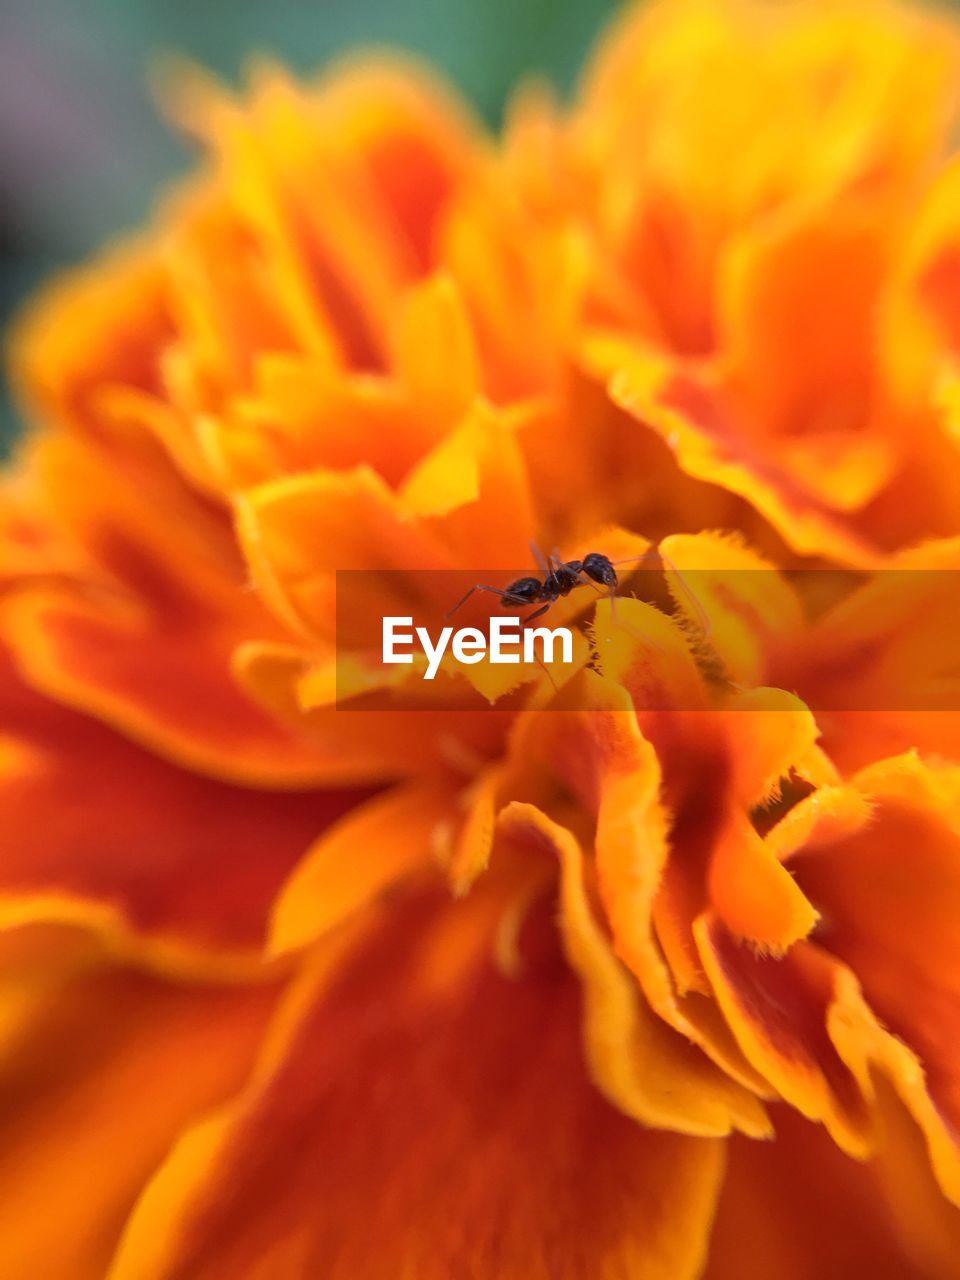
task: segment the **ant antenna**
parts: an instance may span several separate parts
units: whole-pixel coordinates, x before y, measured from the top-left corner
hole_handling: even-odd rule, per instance
[[[613,562],[614,567],[624,564],[636,564],[648,560],[653,556],[659,557],[666,572],[674,575],[679,589],[683,595],[691,612],[696,618],[705,639],[709,639],[712,632],[712,623],[703,606],[690,587],[682,572],[667,555],[654,546],[641,556]]]
[[[709,616],[699,600],[680,571],[668,556],[661,552],[658,552],[667,572],[674,574],[679,588],[686,600],[689,608],[696,618],[705,640],[709,640],[712,630],[712,624]]]

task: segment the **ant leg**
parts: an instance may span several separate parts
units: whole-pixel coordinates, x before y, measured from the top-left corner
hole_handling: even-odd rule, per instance
[[[455,605],[445,613],[444,617],[449,617],[458,611],[475,592],[481,589],[480,583],[469,589]]]
[[[532,554],[542,575],[546,577],[552,572],[553,566],[544,557],[537,543],[532,540],[529,545]]]
[[[555,692],[559,693],[559,687],[553,677],[551,672],[542,659],[534,655],[534,660],[547,677]]]
[[[585,585],[591,588],[597,594],[603,596],[609,594],[581,570],[577,574],[577,585]]]
[[[551,607],[552,601],[549,601],[522,620],[521,625],[521,631],[529,623],[542,615]],[[559,688],[550,670],[542,660],[534,654],[534,660],[547,677],[555,692],[559,693]],[[538,551],[534,548],[534,544],[530,544],[535,551],[541,569],[545,574],[552,571],[552,564],[548,570],[541,562],[541,557]]]
[[[450,617],[462,607],[474,592],[481,591],[497,595],[503,600],[518,607],[528,602],[504,590],[487,584],[474,584],[454,606],[446,612],[445,617]]]
[[[534,620],[547,612],[553,602],[549,601],[523,619],[521,624],[521,628],[525,627]]]

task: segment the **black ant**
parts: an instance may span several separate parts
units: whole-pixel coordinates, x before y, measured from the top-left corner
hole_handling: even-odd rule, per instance
[[[597,584],[606,589],[612,601],[615,597],[619,579],[614,564],[605,554],[590,551],[583,559],[563,562],[556,554],[544,562],[538,551],[532,548],[544,575],[543,581],[533,576],[519,578],[503,589],[485,584],[475,584],[445,616],[450,616],[458,610],[475,591],[484,591],[498,595],[504,608],[517,609],[536,604],[541,606],[523,620],[523,626],[528,624],[545,613],[559,598],[568,596],[576,586]]]
[[[503,608],[520,609],[530,605],[540,605],[522,621],[523,627],[543,615],[559,598],[568,596],[579,585],[593,586],[595,590],[605,588],[614,610],[619,579],[616,570],[616,564],[638,563],[648,560],[653,555],[659,554],[665,565],[676,573],[680,587],[700,622],[704,635],[709,636],[711,629],[708,617],[680,574],[666,557],[652,548],[643,555],[632,560],[613,562],[604,553],[590,552],[580,560],[562,561],[556,552],[545,561],[535,544],[530,544],[543,576],[543,581],[533,575],[519,578],[504,588],[479,583],[470,588],[452,609],[447,612],[447,617],[457,612],[475,591],[485,591],[499,596]]]

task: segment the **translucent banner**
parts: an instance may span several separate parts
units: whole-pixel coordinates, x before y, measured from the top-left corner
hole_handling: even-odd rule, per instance
[[[313,613],[330,618],[328,657],[311,673],[313,705],[323,701],[341,710],[570,708],[601,681],[624,686],[636,707],[682,711],[743,704],[742,691],[769,686],[795,695],[813,711],[960,712],[960,578],[956,570],[804,571],[618,568],[611,575],[602,564],[551,562],[547,570],[423,570],[341,571],[336,574],[335,599]]]

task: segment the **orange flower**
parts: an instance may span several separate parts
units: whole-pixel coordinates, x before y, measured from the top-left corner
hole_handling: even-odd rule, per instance
[[[508,133],[503,167],[518,213],[505,243],[493,227],[483,247],[504,269],[533,218],[543,245],[553,245],[556,265],[535,295],[539,309],[550,309],[557,277],[566,281],[566,346],[583,368],[606,380],[612,400],[661,436],[685,473],[743,496],[796,552],[868,564],[877,553],[922,537],[957,533],[956,442],[949,415],[931,399],[931,364],[910,380],[902,375],[926,341],[950,286],[948,218],[956,200],[933,191],[929,216],[915,216],[950,133],[960,52],[956,29],[942,18],[867,0],[777,4],[680,0],[629,11],[609,35],[584,80],[581,99],[570,118],[561,117],[541,93],[520,100]],[[481,198],[489,225],[500,189]]]
[[[956,540],[953,168],[939,169],[958,39],[942,20],[852,3],[764,8],[679,3],[629,16],[608,38],[569,114],[528,91],[497,144],[420,71],[360,63],[307,90],[262,67],[244,104],[192,73],[181,80],[174,110],[208,147],[208,169],[163,210],[153,231],[58,285],[36,303],[13,340],[14,367],[36,423],[0,490],[0,830],[0,976],[8,1143],[0,1163],[0,1269],[5,1275],[152,1280],[279,1277],[553,1280],[765,1275],[956,1276],[960,1233],[960,745],[953,699]],[[615,604],[576,589],[550,615],[578,632],[569,668],[443,664],[429,687],[414,665],[389,671],[370,651],[380,616],[418,608],[434,623],[476,578],[506,582],[528,562],[532,541],[649,565]],[[811,554],[834,572],[832,600],[796,566]],[[463,612],[481,622],[497,601],[477,592]]]

